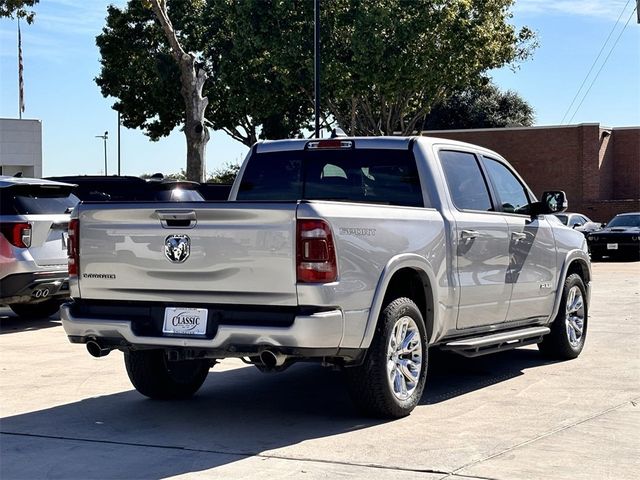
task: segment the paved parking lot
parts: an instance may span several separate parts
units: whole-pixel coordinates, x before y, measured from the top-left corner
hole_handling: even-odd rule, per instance
[[[452,479],[637,479],[640,462],[640,263],[594,263],[594,282],[587,343],[582,356],[572,362],[547,362],[531,347],[472,360],[445,354],[432,355],[427,388],[421,403],[410,417],[389,423],[358,418],[342,387],[340,374],[314,365],[297,365],[281,374],[265,375],[236,361],[225,361],[215,367],[198,395],[188,402],[149,401],[133,390],[126,376],[120,351],[100,359],[91,358],[83,347],[69,344],[58,320],[22,321],[5,309],[0,309],[0,476],[3,480],[51,478],[72,479],[194,478],[265,479],[285,478]]]

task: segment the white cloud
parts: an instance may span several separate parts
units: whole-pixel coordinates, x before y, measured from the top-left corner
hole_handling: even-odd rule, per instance
[[[557,14],[574,15],[594,17],[612,21],[616,20],[625,6],[625,13],[622,17],[623,21],[628,17],[635,5],[635,0],[609,0],[605,1],[601,0],[516,0],[513,9],[516,14]]]

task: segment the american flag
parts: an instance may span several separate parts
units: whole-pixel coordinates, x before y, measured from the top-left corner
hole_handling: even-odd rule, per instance
[[[18,19],[18,62],[19,84],[19,117],[22,118],[22,114],[25,110],[24,99],[24,91],[23,68],[22,50],[21,43],[21,37],[20,24]]]

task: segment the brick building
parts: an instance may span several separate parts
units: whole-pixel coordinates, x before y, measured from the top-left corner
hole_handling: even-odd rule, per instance
[[[607,221],[617,213],[633,211],[640,211],[640,127],[606,128],[595,123],[566,126],[532,127],[435,131],[423,132],[424,135],[459,140],[483,146],[499,153],[515,167],[538,197],[544,190],[564,190],[569,200],[569,210],[584,213],[595,221]]]

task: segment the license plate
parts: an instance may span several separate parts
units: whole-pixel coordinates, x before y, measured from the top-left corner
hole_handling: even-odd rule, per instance
[[[206,334],[208,311],[207,309],[189,308],[184,308],[166,307],[163,326],[163,333],[169,335],[201,336]]]
[[[607,246],[607,250],[618,250],[618,244],[616,243],[608,243]]]

